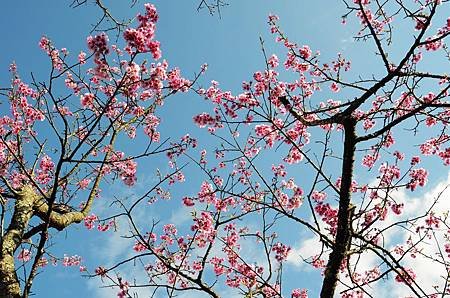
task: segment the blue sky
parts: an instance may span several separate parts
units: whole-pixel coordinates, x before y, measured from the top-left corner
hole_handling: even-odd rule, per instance
[[[271,12],[280,16],[280,24],[290,39],[300,44],[308,44],[313,49],[319,49],[324,59],[336,57],[336,53],[341,52],[352,58],[354,73],[370,70],[370,74],[380,72],[379,61],[373,54],[374,49],[371,43],[354,44],[353,39],[355,21],[351,21],[346,25],[339,24],[345,9],[340,1],[250,0],[232,1],[231,5],[222,9],[222,18],[210,16],[206,11],[196,12],[197,1],[163,0],[154,2],[160,15],[156,37],[162,44],[163,57],[168,60],[171,66],[179,66],[185,76],[190,78],[206,62],[209,66],[206,74],[201,81],[206,86],[211,79],[219,81],[223,89],[239,92],[242,81],[251,78],[253,72],[265,68],[259,40],[260,36],[264,39],[267,53],[280,52],[280,46],[273,41],[273,36],[268,33],[267,17]],[[86,37],[99,16],[99,10],[92,5],[75,9],[68,8],[71,1],[18,1],[3,2],[0,14],[0,33],[2,37],[0,61],[0,86],[7,86],[10,79],[7,69],[10,63],[14,60],[23,79],[28,82],[31,72],[40,80],[46,80],[50,67],[48,59],[37,45],[42,34],[48,36],[58,48],[65,47],[75,55],[81,50],[86,51]],[[90,268],[111,258],[125,255],[126,245],[119,237],[104,236],[94,232],[88,232],[80,225],[58,234],[55,240],[55,252],[82,255]],[[47,270],[36,278],[34,289],[38,297],[100,297],[100,292],[92,290],[100,284],[82,277],[76,269],[49,266]],[[193,93],[176,96],[167,103],[160,115],[163,120],[161,127],[165,134],[179,137],[188,132],[204,138],[206,134],[192,125],[192,116],[209,108],[208,104]],[[142,7],[143,1],[129,9],[128,1],[105,1],[115,15],[132,18]],[[141,215],[142,219],[156,217],[183,220],[183,214],[173,211],[177,206],[172,202],[163,212],[151,210]],[[298,273],[306,287],[310,288],[313,298],[317,292],[311,285],[317,285],[320,281],[318,274],[307,270],[301,273],[298,267],[291,272]],[[147,181],[151,181],[155,166],[165,167],[165,160],[156,160],[144,167],[149,171],[141,170],[139,187],[144,188]],[[401,33],[397,40],[399,47],[392,50],[392,58],[402,51],[401,44],[413,36]],[[121,191],[124,195],[128,190],[114,188],[104,193],[105,198]],[[195,192],[199,186],[195,184],[185,185],[185,192]],[[105,203],[98,203],[97,209],[105,208]],[[439,65],[432,66],[439,71]]]

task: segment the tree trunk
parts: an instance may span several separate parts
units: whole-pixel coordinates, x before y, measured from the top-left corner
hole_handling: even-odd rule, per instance
[[[335,241],[326,268],[320,296],[322,298],[333,298],[339,276],[339,270],[349,248],[351,240],[351,223],[353,212],[350,202],[351,196],[351,188],[353,173],[354,158],[356,143],[355,127],[356,121],[351,118],[344,121],[344,134],[345,138],[344,143],[343,162],[342,166],[341,185],[339,195],[339,204],[337,230]]]
[[[23,239],[23,235],[28,225],[30,219],[33,213],[33,206],[37,196],[31,186],[25,186],[19,193],[16,198],[13,215],[9,226],[6,233],[1,241],[0,252],[0,298],[21,298],[21,293],[20,284],[17,276],[15,270],[14,254],[21,243]]]

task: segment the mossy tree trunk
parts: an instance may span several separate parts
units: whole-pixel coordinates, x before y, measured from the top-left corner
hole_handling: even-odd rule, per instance
[[[4,236],[1,240],[0,253],[0,298],[12,298],[21,297],[21,290],[19,281],[16,272],[14,258],[14,254],[22,242],[24,233],[33,214],[33,207],[38,198],[31,186],[25,186],[18,194],[14,206],[14,212],[9,225]]]

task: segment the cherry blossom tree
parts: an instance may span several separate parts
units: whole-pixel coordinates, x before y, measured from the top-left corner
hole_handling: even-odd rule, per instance
[[[52,62],[48,82],[33,81],[30,85],[21,80],[16,64],[11,64],[11,87],[1,89],[3,98],[10,108],[1,112],[1,212],[0,297],[28,297],[36,274],[49,263],[60,263],[65,266],[80,266],[81,257],[77,256],[55,256],[51,251],[53,231],[62,231],[72,225],[83,222],[89,230],[96,225],[98,230],[106,231],[115,225],[114,219],[97,224],[98,218],[91,210],[94,200],[100,195],[102,183],[112,183],[117,180],[129,187],[136,183],[137,160],[159,154],[178,155],[194,143],[187,137],[179,141],[160,140],[158,111],[170,95],[189,90],[195,82],[181,77],[179,69],[170,67],[167,61],[163,60],[159,42],[154,38],[158,16],[154,5],[146,4],[144,13],[137,17],[137,27],[128,27],[123,36],[126,45],[124,49],[110,43],[107,35],[103,33],[87,37],[87,49],[73,58],[65,48],[58,49],[46,36],[41,38],[39,45]],[[132,142],[136,135],[145,135],[147,145],[135,150],[122,151],[127,142]],[[184,179],[175,164],[171,173],[161,177],[154,187],[170,179]]]
[[[354,17],[361,24],[354,39],[374,46],[381,71],[353,74],[351,60],[339,52],[332,61],[322,61],[319,51],[292,41],[284,34],[275,15],[269,17],[269,29],[286,53],[281,65],[277,55],[268,55],[261,39],[265,67],[242,85],[242,92],[238,94],[220,88],[215,81],[207,88],[196,91],[214,106],[212,111],[200,113],[192,118],[198,126],[205,128],[216,138],[218,145],[212,152],[201,150],[198,158],[188,153],[184,154],[203,172],[204,178],[197,193],[184,196],[182,202],[192,217],[191,231],[181,233],[173,223],[140,227],[128,211],[121,215],[128,218],[132,228],[128,236],[134,238],[136,254],[112,267],[98,267],[97,274],[121,289],[119,295],[131,295],[133,288],[148,287],[171,297],[182,291],[198,291],[215,298],[230,295],[224,288],[234,289],[233,293],[245,297],[308,297],[308,282],[298,277],[293,286],[285,272],[289,262],[306,262],[321,272],[323,278],[320,297],[375,297],[375,288],[392,281],[410,297],[440,297],[449,293],[448,280],[449,257],[448,214],[442,210],[444,188],[419,209],[419,213],[411,213],[404,196],[427,185],[428,171],[423,165],[423,159],[438,158],[448,166],[448,99],[449,80],[445,72],[435,72],[426,59],[431,56],[438,56],[442,64],[448,63],[449,55],[445,41],[450,31],[450,20],[444,16],[449,1],[356,1],[345,3],[347,11],[342,20],[344,24]],[[293,230],[309,232],[318,252],[309,256],[299,256],[293,247],[295,239],[291,238]],[[119,269],[138,260],[147,274],[145,282],[124,282]],[[422,281],[428,279],[413,267],[423,263],[437,268],[431,285]],[[412,37],[406,45],[395,39],[395,27],[406,25]],[[407,149],[401,144],[401,134],[406,134],[418,145]],[[282,81],[281,67],[295,79]],[[246,251],[246,246],[259,253],[259,257]]]
[[[206,88],[196,88],[197,74],[191,80],[183,79],[179,68],[170,68],[163,57],[154,33],[158,17],[155,6],[146,3],[144,13],[138,15],[135,22],[120,28],[126,46],[111,45],[105,32],[88,37],[88,53],[80,53],[75,63],[65,49],[58,49],[44,36],[39,45],[52,61],[50,80],[46,83],[35,81],[28,85],[21,80],[15,65],[11,65],[12,86],[1,90],[10,103],[10,111],[1,117],[2,219],[11,222],[2,232],[0,267],[0,294],[6,297],[29,297],[35,275],[50,261],[79,266],[79,256],[55,257],[48,244],[54,230],[60,231],[83,221],[86,228],[108,233],[120,233],[129,240],[131,256],[117,261],[113,266],[98,264],[94,270],[81,266],[86,275],[99,279],[117,291],[119,297],[131,297],[140,289],[150,289],[152,294],[168,298],[184,292],[191,297],[308,297],[309,282],[288,269],[290,264],[304,262],[322,274],[320,297],[376,297],[378,288],[392,282],[409,297],[442,297],[449,294],[450,243],[448,214],[445,210],[444,188],[411,212],[413,202],[405,200],[405,194],[417,192],[428,183],[427,160],[436,159],[445,165],[450,164],[447,126],[449,119],[448,100],[449,78],[427,62],[432,57],[447,66],[450,56],[445,42],[450,32],[450,20],[446,16],[449,0],[402,1],[355,0],[347,3],[343,23],[356,19],[359,26],[354,38],[377,52],[370,59],[377,59],[381,70],[353,74],[351,60],[339,52],[331,61],[322,60],[320,51],[292,41],[283,32],[276,15],[268,16],[269,29],[284,53],[282,61],[274,54],[268,54],[263,39],[261,43],[265,65],[243,84],[241,93],[223,90],[215,80]],[[208,131],[214,143],[187,135],[180,140],[161,141],[158,112],[169,95],[190,90],[206,100],[212,108],[193,116],[194,123]],[[119,180],[131,188],[136,182],[137,161],[161,153],[167,155],[170,170],[167,174],[158,172],[157,181],[142,194],[115,200],[121,211],[100,219],[91,209],[102,185]],[[187,168],[203,176],[197,192],[174,198],[190,217],[187,226],[176,226],[173,222],[139,221],[135,214],[144,204],[153,206],[170,198],[170,187],[177,182],[196,183],[191,174],[185,179],[185,160],[190,163]],[[127,144],[141,133],[148,137],[148,146],[135,153]],[[396,28],[404,26],[411,37],[408,42],[396,40]],[[300,254],[296,248],[298,241],[309,243],[311,255]],[[434,268],[436,276],[432,278],[417,270],[423,263]],[[122,272],[127,265],[136,268],[132,277]],[[59,95],[61,80],[70,93]],[[117,223],[126,221],[129,229],[117,229]],[[214,2],[201,1],[208,9]]]

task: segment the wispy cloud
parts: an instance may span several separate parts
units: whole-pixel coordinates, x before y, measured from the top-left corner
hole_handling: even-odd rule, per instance
[[[450,209],[448,198],[450,194],[450,173],[446,179],[434,185],[425,193],[418,195],[408,190],[400,190],[392,193],[392,198],[398,203],[404,203],[404,210],[401,216],[390,216],[384,221],[379,222],[373,227],[381,229],[400,221],[423,215],[432,206],[436,216],[441,217]],[[416,281],[426,293],[433,293],[436,286],[443,287],[447,274],[445,266],[436,262],[431,258],[439,258],[439,250],[438,243],[441,247],[445,242],[444,235],[447,230],[443,227],[433,237],[425,238],[420,247],[421,251],[413,256],[409,254],[400,261],[403,267],[413,269],[417,276]],[[320,254],[321,246],[317,237],[312,236],[300,239],[288,258],[287,263],[303,270],[307,270],[311,267],[301,260]],[[388,279],[380,281],[369,287],[368,291],[375,297],[405,297],[411,294],[411,290],[405,285],[394,280],[396,273],[391,273]],[[398,244],[404,244],[410,238],[414,241],[418,240],[419,235],[403,227],[395,227],[383,233],[383,244],[390,252]],[[362,273],[373,268],[382,263],[381,258],[369,251],[358,256],[357,271]],[[350,279],[342,274],[341,278],[344,283],[350,284]],[[345,289],[341,284],[336,291],[340,292]],[[321,258],[328,259],[328,255],[324,254]],[[420,219],[423,224],[426,219]],[[435,199],[440,198],[435,204]]]

